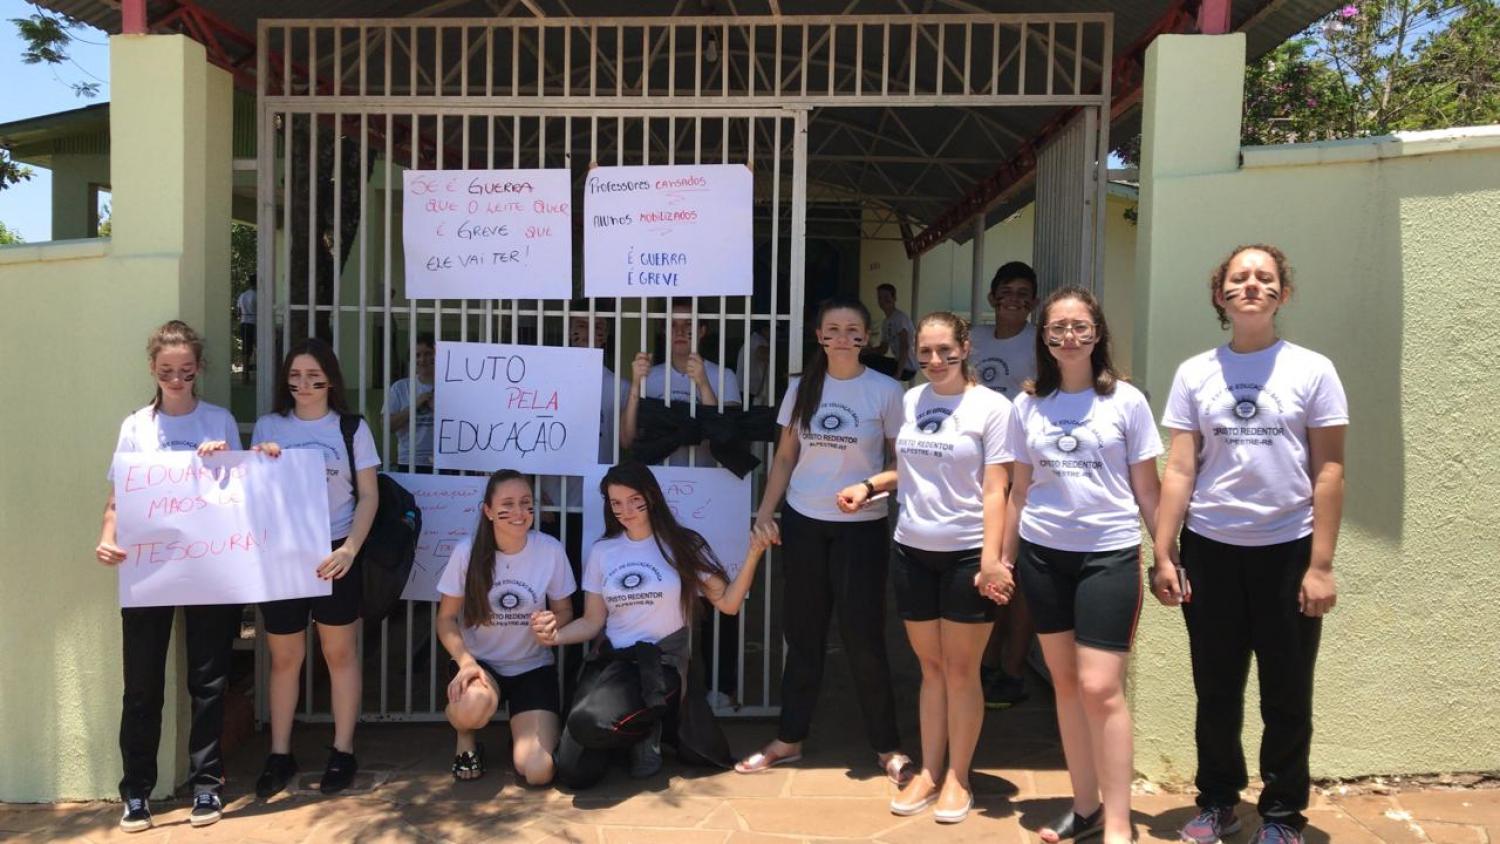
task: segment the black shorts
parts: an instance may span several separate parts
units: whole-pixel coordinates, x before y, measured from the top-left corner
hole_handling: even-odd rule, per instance
[[[286,635],[300,633],[307,628],[309,616],[317,623],[329,626],[341,626],[353,623],[360,618],[363,584],[361,563],[357,560],[343,577],[333,581],[332,595],[271,601],[259,605],[267,634]],[[342,538],[331,543],[335,551],[345,542]]]
[[[994,622],[998,607],[993,601],[981,595],[973,582],[980,569],[980,549],[949,552],[926,551],[896,543],[896,560],[894,582],[897,610],[903,620],[913,622],[943,620],[968,623]]]
[[[1022,539],[1017,562],[1017,575],[1038,634],[1047,634],[1073,631],[1076,643],[1102,650],[1128,652],[1132,646],[1143,597],[1139,546],[1100,552],[1077,552],[1057,550],[1034,544]]]
[[[542,710],[560,715],[561,707],[558,673],[555,665],[542,666],[515,676],[504,676],[492,665],[481,660],[479,664],[486,672],[499,692],[501,705],[507,708],[508,716],[513,717],[525,711]],[[449,680],[456,676],[458,669],[457,663],[449,659]]]

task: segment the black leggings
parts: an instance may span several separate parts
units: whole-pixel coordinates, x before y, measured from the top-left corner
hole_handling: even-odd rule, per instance
[[[781,520],[782,547],[784,554],[783,610],[786,656],[782,682],[782,703],[778,739],[788,743],[802,742],[808,735],[822,679],[829,621],[837,610],[840,636],[849,664],[869,744],[879,754],[899,749],[891,675],[885,641],[886,582],[890,551],[886,519],[858,522],[832,522],[809,518],[784,505]]]
[[[1203,807],[1233,807],[1248,779],[1241,738],[1245,690],[1252,652],[1256,659],[1263,730],[1259,762],[1263,788],[1257,810],[1264,817],[1302,829],[1310,790],[1309,756],[1312,732],[1314,670],[1321,631],[1321,619],[1304,616],[1297,607],[1301,583],[1310,561],[1311,537],[1269,546],[1247,547],[1219,543],[1184,529],[1181,538],[1181,557],[1192,591],[1191,601],[1182,605],[1187,628],[1197,700],[1196,727],[1198,804]]]
[[[157,753],[160,739],[166,662],[177,607],[121,608],[124,681],[119,739],[124,771],[119,786],[121,798],[149,797],[157,782]],[[228,687],[233,642],[238,634],[242,611],[239,605],[185,606],[184,636],[187,654],[187,686],[191,703],[191,723],[188,744],[191,786],[195,792],[219,793],[224,781],[221,742],[224,712],[224,695]]]

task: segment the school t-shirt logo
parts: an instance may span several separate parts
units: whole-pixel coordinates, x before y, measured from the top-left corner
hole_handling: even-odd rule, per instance
[[[1212,434],[1225,445],[1240,446],[1270,446],[1287,431],[1281,421],[1286,405],[1282,398],[1275,392],[1258,383],[1241,382],[1229,384],[1208,401],[1207,414],[1212,422]]]
[[[323,453],[325,461],[325,473],[328,478],[337,477],[344,466],[345,456],[326,443],[319,441],[304,441],[284,444],[281,448],[288,449],[314,449],[319,450]]]
[[[1091,427],[1087,420],[1073,420],[1065,419],[1057,421],[1056,425],[1041,437],[1040,450],[1045,456],[1038,461],[1039,465],[1048,469],[1058,476],[1081,477],[1091,477],[1104,466],[1101,457],[1103,437]]]
[[[979,377],[984,384],[1003,393],[1008,393],[1008,386],[995,384],[1002,378],[1008,378],[1011,374],[1009,365],[1003,358],[991,356],[981,359],[977,365]]]
[[[642,561],[631,561],[617,566],[608,574],[605,598],[611,608],[651,605],[665,596],[662,588],[663,574],[653,563]]]
[[[916,423],[917,430],[924,434],[933,435],[944,429],[953,415],[953,409],[945,407],[933,407],[918,412]]]
[[[838,402],[823,402],[819,407],[813,417],[803,438],[809,447],[820,447],[844,450],[858,442],[857,430],[860,423],[859,415],[851,408]]]
[[[502,579],[495,586],[491,593],[491,617],[489,622],[490,626],[529,626],[531,608],[541,605],[539,594],[530,584],[514,579]]]

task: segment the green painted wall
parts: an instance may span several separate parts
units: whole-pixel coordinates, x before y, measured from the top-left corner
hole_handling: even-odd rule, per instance
[[[0,710],[0,802],[113,797],[120,774],[117,741],[121,680],[116,578],[92,559],[107,490],[104,476],[121,418],[150,399],[153,387],[145,361],[145,340],[151,328],[176,316],[209,335],[210,373],[198,383],[206,398],[228,403],[228,317],[227,292],[230,78],[207,64],[202,46],[180,36],[115,36],[111,40],[115,230],[113,239],[62,242],[0,249],[0,292],[8,305],[0,314],[0,391],[17,399],[0,405],[0,440],[9,444],[0,478],[0,530],[8,539],[0,568]],[[182,694],[167,697],[158,794],[180,781],[184,767]],[[169,688],[181,690],[178,650],[169,662]]]
[[[1493,384],[1495,220],[1500,219],[1500,126],[1474,131],[1466,142],[1369,140],[1246,150],[1240,167],[1238,117],[1204,105],[1238,98],[1245,51],[1241,37],[1160,37],[1148,53],[1136,300],[1136,374],[1151,392],[1158,416],[1178,362],[1224,340],[1208,301],[1208,275],[1231,247],[1255,240],[1277,244],[1289,255],[1298,289],[1280,318],[1283,335],[1332,357],[1350,398],[1346,509],[1335,565],[1341,602],[1325,624],[1318,674],[1313,766],[1316,777],[1500,768],[1499,632],[1493,622],[1500,577],[1497,565],[1500,458],[1490,444],[1500,438],[1500,393]],[[1133,677],[1137,767],[1149,776],[1185,780],[1193,776],[1193,694],[1181,615],[1147,599]],[[1259,734],[1257,697],[1250,692],[1246,736],[1252,773]]]

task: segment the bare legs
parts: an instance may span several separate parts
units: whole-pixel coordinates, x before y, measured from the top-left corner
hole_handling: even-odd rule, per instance
[[[936,809],[960,811],[970,798],[970,769],[982,722],[984,709],[978,666],[992,627],[990,623],[966,623],[940,620],[905,623],[909,639],[921,665],[922,677],[919,700],[922,758],[921,769],[896,800],[913,805],[940,788]]]
[[[1085,817],[1104,805],[1104,842],[1130,842],[1130,791],[1133,774],[1133,750],[1131,718],[1124,695],[1124,680],[1129,654],[1076,645],[1072,631],[1039,636],[1046,661],[1053,680],[1059,728],[1074,796],[1074,811]],[[1050,830],[1042,830],[1043,841],[1056,841]]]
[[[529,785],[538,786],[551,782],[555,772],[553,753],[560,737],[559,717],[556,713],[544,709],[524,711],[510,717],[513,765]],[[488,725],[501,700],[488,673],[483,673],[479,682],[469,684],[460,698],[447,706],[446,713],[457,734],[456,753],[472,752],[476,745],[476,732]],[[478,778],[476,773],[465,778]]]
[[[361,669],[356,656],[356,623],[334,626],[318,623],[317,628],[322,652],[329,671],[334,732],[334,748],[352,754],[354,734],[360,711],[362,688]],[[292,634],[267,634],[267,641],[271,659],[269,698],[271,721],[271,753],[290,754],[291,729],[300,694],[300,678],[306,653],[306,631]]]

